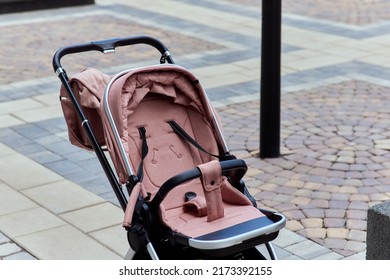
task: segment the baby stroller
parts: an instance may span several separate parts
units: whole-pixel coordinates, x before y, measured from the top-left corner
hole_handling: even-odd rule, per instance
[[[133,255],[128,254],[127,258],[138,259],[265,259],[256,247],[264,243],[272,260],[277,258],[270,241],[274,240],[285,225],[285,218],[278,213],[257,209],[255,200],[249,193],[242,179],[248,169],[245,163],[230,153],[222,134],[222,127],[217,115],[197,78],[187,70],[175,64],[167,48],[157,39],[145,36],[106,40],[60,48],[52,59],[54,70],[62,82],[60,97],[71,144],[95,152],[124,212],[124,226]],[[156,48],[161,54],[160,64],[127,70],[111,77],[90,67],[69,79],[59,60],[65,55],[89,51],[112,52],[117,47],[144,43]]]

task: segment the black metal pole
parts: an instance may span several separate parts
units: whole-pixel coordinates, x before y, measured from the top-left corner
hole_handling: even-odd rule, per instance
[[[262,0],[262,23],[261,66],[261,87],[260,91],[261,97],[260,104],[260,158],[272,158],[280,156],[280,129],[281,83],[281,15],[282,11],[281,6],[281,0]]]

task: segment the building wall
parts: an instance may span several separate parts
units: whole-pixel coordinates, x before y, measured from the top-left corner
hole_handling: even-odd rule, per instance
[[[64,7],[94,4],[95,0],[37,0],[0,0],[0,14],[9,13],[28,11],[53,8]]]

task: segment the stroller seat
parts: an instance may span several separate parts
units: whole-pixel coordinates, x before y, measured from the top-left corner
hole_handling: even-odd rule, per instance
[[[174,64],[162,64],[127,70],[110,77],[90,68],[68,80],[61,67],[56,69],[63,82],[61,100],[69,131],[69,138],[73,144],[86,149],[94,149],[125,212],[123,224],[127,231],[130,246],[136,253],[134,258],[145,258],[145,251],[152,259],[169,258],[228,258],[239,255],[251,258],[263,257],[254,246],[265,244],[272,258],[277,258],[269,242],[276,238],[285,224],[285,218],[280,214],[257,208],[255,200],[249,193],[243,180],[247,167],[244,161],[231,154],[223,137],[222,125],[203,88],[197,78],[189,71]],[[107,148],[111,161],[109,165],[102,150],[102,145]],[[92,46],[105,47],[117,41],[105,41]],[[136,41],[149,42],[149,37],[124,40],[131,42]],[[87,120],[81,110],[96,119]],[[126,186],[128,195],[126,199],[121,186]],[[115,168],[116,176],[112,175],[110,164]],[[72,102],[77,104],[71,108]],[[88,122],[92,123],[93,131]]]
[[[255,207],[249,198],[232,185],[232,180],[238,185],[247,168],[245,162],[235,159],[222,150],[224,143],[217,139],[221,136],[217,131],[222,127],[215,116],[216,114],[205,96],[196,78],[185,69],[175,65],[158,65],[121,73],[112,79],[105,91],[102,108],[105,134],[110,135],[119,127],[117,141],[107,140],[109,152],[123,150],[126,171],[117,161],[115,162],[121,178],[126,178],[136,170],[140,186],[140,192],[143,198],[150,202],[149,206],[151,213],[158,212],[158,219],[168,230],[168,236],[181,236],[173,241],[199,249],[209,250],[226,249],[250,239],[267,234],[276,223]],[[229,164],[232,160],[235,167],[229,169],[238,169],[240,174],[227,175],[223,173],[221,161]],[[131,226],[134,205],[129,204],[126,211],[124,226]],[[189,170],[193,170],[195,179],[182,174]],[[114,154],[113,158],[118,158],[118,154]]]
[[[206,162],[212,161],[212,156],[203,153],[182,139],[176,134],[168,123],[173,121],[182,127],[194,138],[204,137],[204,144],[208,146],[209,150],[217,152],[215,143],[209,140],[214,138],[210,129],[199,113],[192,109],[188,109],[181,105],[176,105],[164,98],[160,99],[154,96],[141,102],[128,120],[129,150],[134,151],[131,156],[137,159],[136,167],[140,164],[142,156],[142,141],[138,128],[143,127],[146,132],[146,141],[149,151],[143,160],[143,175],[142,186],[145,197],[153,198],[163,184],[169,179],[180,173]],[[200,178],[194,179],[178,188],[173,188],[160,205],[159,214],[162,222],[173,230],[191,237],[195,237],[207,234],[244,221],[263,216],[265,215],[255,209],[248,198],[230,185],[226,178],[222,179],[222,174],[219,163],[215,161],[215,182],[215,186],[220,186],[220,198],[207,203],[204,187]],[[196,131],[203,132],[201,136],[195,137]],[[221,219],[209,218],[219,214]],[[203,164],[206,169],[210,169],[211,165]],[[126,224],[131,224],[131,221],[125,221]],[[218,208],[223,210],[218,214]]]

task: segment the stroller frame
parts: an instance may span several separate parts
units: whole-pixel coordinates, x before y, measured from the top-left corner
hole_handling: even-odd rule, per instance
[[[271,243],[278,235],[280,229],[285,226],[285,216],[267,210],[259,209],[272,223],[265,225],[263,221],[259,221],[258,228],[253,228],[253,223],[246,229],[244,223],[236,226],[232,231],[240,234],[233,234],[222,232],[216,236],[212,233],[200,238],[186,238],[179,235],[172,241],[172,233],[165,231],[164,226],[153,226],[153,221],[157,219],[156,214],[159,205],[169,191],[182,183],[199,177],[201,172],[196,167],[171,178],[165,182],[151,202],[146,202],[141,195],[137,197],[131,226],[126,227],[129,243],[131,248],[125,258],[140,259],[166,259],[177,258],[179,253],[185,259],[203,258],[210,259],[266,259],[255,246],[265,244],[270,259],[278,259]],[[175,64],[168,49],[163,43],[153,37],[145,36],[133,36],[124,38],[117,38],[63,47],[56,52],[53,58],[53,68],[65,89],[74,107],[81,125],[102,167],[123,211],[125,211],[133,189],[139,180],[127,159],[125,152],[118,139],[120,151],[125,162],[125,167],[129,176],[126,186],[127,197],[120,181],[114,172],[102,147],[99,143],[91,125],[71,87],[67,74],[61,63],[61,58],[67,55],[92,51],[98,51],[104,54],[114,52],[117,47],[139,44],[144,44],[154,47],[161,53],[160,64]],[[246,188],[242,179],[247,169],[245,162],[237,159],[231,155],[223,136],[210,102],[207,97],[207,105],[213,113],[214,124],[221,141],[224,159],[220,163],[223,174],[231,179],[231,184],[238,190],[250,199],[251,203],[256,207],[256,202]],[[108,119],[112,127],[116,128],[106,101],[109,89],[113,82],[128,72],[127,69],[113,77],[107,86],[103,100],[103,105],[106,109]],[[156,238],[153,233],[157,230],[163,235]],[[240,238],[245,238],[245,242],[238,244]]]

